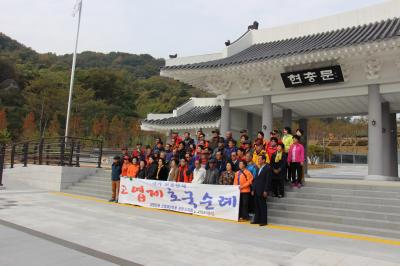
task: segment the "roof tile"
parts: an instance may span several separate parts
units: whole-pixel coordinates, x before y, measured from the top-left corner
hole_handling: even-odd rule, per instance
[[[149,120],[147,119],[142,122],[155,125],[162,125],[191,124],[209,122],[215,122],[220,119],[221,113],[221,106],[198,106],[193,108],[187,112],[179,116],[155,120]]]
[[[162,69],[191,69],[212,68],[261,60],[264,59],[269,59],[319,50],[331,48],[341,47],[392,38],[400,36],[400,18],[393,18],[387,20],[363,25],[346,28],[294,38],[269,42],[257,44],[254,44],[246,49],[232,56],[216,60],[198,63],[182,65],[167,66]]]

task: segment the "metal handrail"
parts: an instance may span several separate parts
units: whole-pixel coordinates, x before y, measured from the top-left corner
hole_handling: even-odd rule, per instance
[[[101,168],[103,149],[103,141],[98,139],[75,137],[52,137],[48,138],[42,138],[13,143],[4,144],[0,144],[0,185],[2,170],[6,164],[13,168],[16,163],[21,163],[26,167],[30,164],[45,165],[74,166],[79,168],[81,162],[96,164],[98,168]],[[87,160],[88,156],[91,160]]]

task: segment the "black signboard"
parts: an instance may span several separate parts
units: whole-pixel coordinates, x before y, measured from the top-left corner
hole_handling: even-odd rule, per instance
[[[332,83],[342,82],[344,81],[343,76],[340,65],[331,66],[316,69],[297,71],[295,72],[281,73],[282,80],[286,88],[307,86],[314,85],[320,85]]]

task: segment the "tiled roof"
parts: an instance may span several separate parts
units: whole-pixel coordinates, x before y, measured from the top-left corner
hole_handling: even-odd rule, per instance
[[[255,61],[270,59],[310,52],[325,49],[342,47],[376,41],[392,38],[400,36],[400,18],[394,18],[383,21],[326,32],[311,35],[265,43],[255,44],[240,52],[232,56],[221,59],[198,63],[182,65],[170,66],[164,67],[164,69],[191,69],[214,68],[227,66],[237,64],[242,64]]]
[[[191,110],[179,116],[161,119],[155,120],[149,120],[147,119],[142,122],[144,123],[161,126],[176,125],[195,124],[202,123],[206,123],[215,122],[219,120],[221,116],[221,106],[198,106],[191,109]]]

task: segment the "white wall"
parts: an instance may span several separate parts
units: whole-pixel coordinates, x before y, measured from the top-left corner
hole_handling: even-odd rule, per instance
[[[193,56],[179,57],[179,53],[177,58],[167,59],[166,60],[166,66],[177,65],[181,65],[190,64],[196,62],[196,63],[208,61],[215,60],[222,58],[224,54],[222,53],[214,53],[212,54],[197,55]]]
[[[33,187],[51,191],[59,191],[88,176],[96,173],[99,170],[95,168],[73,167],[68,167],[41,165],[28,165],[26,168],[21,165],[17,165],[13,168],[8,168],[4,169],[4,176],[8,179],[12,179],[26,184]]]
[[[233,109],[232,107],[231,112],[231,123],[230,125],[232,133],[233,131],[234,137],[235,139],[239,139],[241,134],[240,135],[240,130],[245,129],[251,130],[247,128],[247,112],[239,109]],[[253,120],[252,122],[253,126],[252,131],[253,133],[252,140],[257,133],[257,132],[261,130],[261,116],[253,114],[252,118]]]

